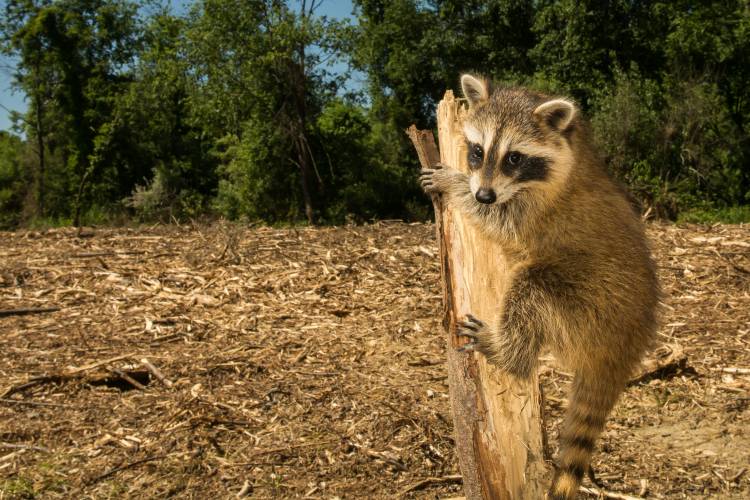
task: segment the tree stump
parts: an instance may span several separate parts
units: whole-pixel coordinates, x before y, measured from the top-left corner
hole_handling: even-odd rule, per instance
[[[501,247],[483,235],[458,211],[445,206],[437,195],[433,199],[440,253],[444,311],[443,324],[448,334],[447,365],[457,453],[462,474],[465,493],[468,499],[527,499],[536,500],[544,498],[547,468],[544,459],[545,436],[542,421],[542,401],[537,375],[528,381],[520,381],[488,364],[481,354],[456,352],[465,341],[455,335],[456,321],[469,313],[485,321],[498,316],[501,306],[501,298],[510,283],[510,273]],[[449,89],[439,104],[437,112],[440,150],[439,155],[430,131],[418,131],[414,125],[407,132],[414,142],[423,167],[439,161],[463,171],[468,171],[466,146],[461,126],[466,110]]]

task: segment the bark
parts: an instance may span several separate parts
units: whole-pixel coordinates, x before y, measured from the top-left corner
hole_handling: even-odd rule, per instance
[[[460,212],[445,206],[439,196],[434,198],[437,237],[440,251],[444,312],[443,324],[448,334],[448,375],[457,451],[466,497],[470,499],[544,499],[547,470],[544,459],[545,440],[542,417],[542,398],[536,374],[529,381],[519,381],[488,364],[481,354],[456,352],[464,341],[455,335],[456,321],[469,313],[487,321],[500,313],[501,298],[509,283],[509,272],[502,250],[497,243],[487,238],[464,218]],[[445,164],[467,172],[466,148],[460,123],[466,111],[448,90],[438,107],[439,157],[431,132],[419,131],[413,126],[408,132],[417,149],[423,167],[435,163],[438,158]]]
[[[303,199],[305,207],[305,213],[308,224],[314,225],[314,215],[311,195],[310,192],[310,166],[308,160],[308,156],[304,144],[304,137],[300,136],[297,141],[298,145],[298,158],[300,167],[301,175],[300,181],[303,194]]]
[[[45,148],[44,139],[43,116],[44,115],[43,104],[44,95],[40,89],[42,88],[38,78],[41,72],[38,61],[34,69],[37,76],[37,81],[35,87],[37,94],[33,99],[35,107],[36,121],[35,126],[35,130],[37,142],[39,165],[37,188],[38,215],[42,217],[45,215],[45,172],[46,168],[45,161]]]
[[[79,183],[74,205],[74,209],[73,226],[80,229],[81,227],[81,211],[83,199],[84,192],[89,177],[92,169],[88,167],[85,171]]]
[[[36,131],[39,165],[37,191],[38,213],[42,218],[45,214],[45,172],[46,168],[45,161],[44,131],[42,126],[43,112],[40,95],[35,99],[36,121]]]
[[[311,164],[312,158],[309,154],[309,149],[307,145],[307,73],[305,49],[306,45],[304,41],[300,41],[297,46],[297,56],[299,65],[295,91],[297,112],[299,123],[298,135],[296,139],[299,165],[301,172],[301,181],[306,217],[309,225],[314,225],[314,216],[311,192]],[[306,9],[306,1],[303,0],[300,6],[300,18],[302,26],[305,26],[307,18],[312,15],[315,7],[315,0],[311,4],[309,13]]]

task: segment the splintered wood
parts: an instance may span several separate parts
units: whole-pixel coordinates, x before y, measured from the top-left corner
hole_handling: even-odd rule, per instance
[[[463,343],[455,334],[456,321],[468,314],[490,321],[498,314],[498,303],[509,282],[509,270],[499,245],[487,238],[466,220],[460,212],[446,207],[437,196],[435,206],[439,246],[441,251],[442,279],[449,337],[447,350],[449,383],[458,457],[464,479],[464,489],[468,499],[536,499],[544,497],[547,469],[544,460],[544,440],[539,383],[536,375],[528,381],[519,381],[503,373],[487,363],[483,356],[455,351]],[[454,97],[449,90],[437,107],[440,160],[447,165],[467,172],[465,142],[460,128],[464,109]],[[429,158],[430,138],[412,128],[407,132],[414,142],[424,169]]]
[[[131,228],[96,228],[80,235],[70,228],[0,233],[0,310],[59,308],[43,314],[0,316],[0,498],[229,498],[241,493],[248,498],[349,498],[422,500],[463,496],[452,422],[446,364],[446,336],[441,324],[440,266],[434,225],[387,222],[357,226],[278,229],[219,222]],[[679,226],[654,223],[648,225],[667,298],[661,340],[684,347],[686,365],[678,351],[658,352],[663,367],[626,390],[608,422],[593,462],[604,493],[655,498],[750,499],[750,279],[750,227],[741,225]],[[550,451],[554,451],[569,377],[547,365],[541,372]],[[114,371],[123,372],[147,389],[137,389]]]

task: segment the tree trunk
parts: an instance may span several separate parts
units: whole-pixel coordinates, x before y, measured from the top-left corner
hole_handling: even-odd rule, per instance
[[[37,184],[37,209],[39,217],[44,217],[45,213],[45,156],[44,139],[43,116],[44,115],[43,104],[44,96],[39,78],[41,70],[38,60],[34,70],[37,77],[35,88],[36,96],[32,96],[35,106],[36,121],[35,125],[38,151],[39,165]]]
[[[307,146],[307,73],[305,49],[307,45],[301,39],[296,48],[299,67],[296,84],[296,99],[297,113],[299,120],[299,128],[297,140],[299,164],[301,172],[301,181],[307,221],[309,225],[314,225],[314,216],[311,193],[311,162],[313,161]],[[306,1],[302,0],[300,7],[300,21],[302,28],[306,26],[307,18],[312,15],[315,4],[313,0],[309,14],[306,10]]]
[[[91,168],[86,169],[81,179],[79,184],[78,189],[74,203],[74,209],[73,226],[80,229],[81,227],[81,211],[84,191],[89,177],[92,171],[93,167],[89,167]]]
[[[303,199],[305,207],[305,213],[308,224],[314,225],[314,215],[311,195],[310,190],[310,166],[308,161],[308,157],[304,142],[304,138],[302,135],[297,138],[298,150],[298,156],[301,175],[300,179],[303,195]],[[304,132],[300,132],[300,134],[304,134]]]
[[[468,499],[528,499],[535,500],[544,498],[547,470],[544,459],[545,438],[542,422],[542,398],[536,374],[530,381],[519,381],[488,364],[481,354],[456,352],[456,348],[466,342],[455,335],[457,320],[469,313],[483,319],[495,318],[500,311],[501,298],[509,283],[509,271],[501,247],[478,231],[459,211],[446,207],[437,196],[434,200],[437,236],[439,242],[444,303],[443,323],[448,333],[448,375],[458,457],[463,479],[465,493]],[[466,147],[460,125],[466,111],[448,90],[437,109],[441,162],[467,172]],[[431,132],[417,131],[413,125],[408,132],[417,148],[423,166],[436,163],[438,155]]]
[[[37,185],[37,193],[38,213],[40,217],[44,217],[45,213],[45,156],[44,133],[42,124],[43,112],[41,100],[41,96],[37,96],[35,100],[36,106],[36,130],[39,165]]]

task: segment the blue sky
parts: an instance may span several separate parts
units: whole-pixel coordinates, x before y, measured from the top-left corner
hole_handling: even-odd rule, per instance
[[[9,110],[22,111],[26,110],[25,94],[12,89],[11,83],[15,62],[4,56],[0,56],[0,130],[9,130],[12,124],[9,118]],[[323,0],[316,13],[334,18],[350,18],[353,9],[351,0]],[[184,13],[193,2],[189,0],[169,0],[176,13]],[[332,68],[336,71],[346,71],[346,65],[339,65]],[[291,5],[297,7],[301,4],[300,0],[290,0]],[[0,0],[0,8],[4,8],[5,0]]]

